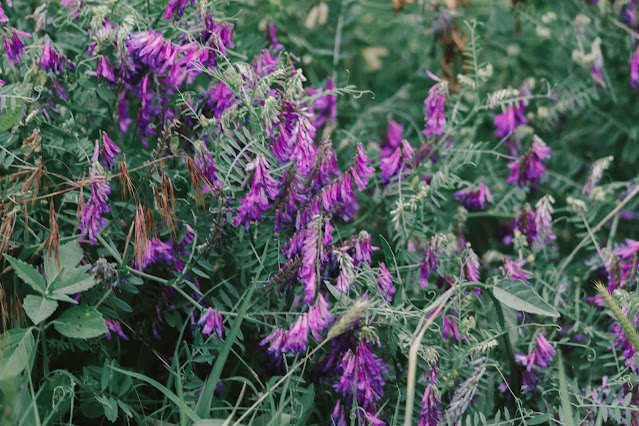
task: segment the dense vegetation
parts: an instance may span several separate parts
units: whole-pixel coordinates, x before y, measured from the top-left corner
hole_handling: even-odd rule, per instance
[[[639,17],[635,0],[564,1],[354,0],[300,1],[266,0],[63,0],[59,1],[0,0],[0,408],[0,425],[96,424],[265,425],[293,424],[378,425],[496,424],[639,425],[639,298],[637,291],[639,194]]]

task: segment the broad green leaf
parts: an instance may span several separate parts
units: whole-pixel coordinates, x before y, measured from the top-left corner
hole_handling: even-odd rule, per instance
[[[90,267],[89,265],[71,270],[64,269],[61,278],[55,281],[51,287],[51,291],[55,294],[73,294],[90,289],[92,287],[96,284],[94,276],[88,274],[87,271]]]
[[[575,424],[573,416],[572,407],[570,400],[570,394],[567,387],[567,381],[561,352],[558,353],[559,365],[559,391],[561,403],[560,418],[566,426],[574,426]]]
[[[4,255],[20,279],[33,288],[37,293],[44,293],[46,287],[44,278],[34,267],[19,259],[13,257],[5,253]]]
[[[34,345],[34,339],[32,335],[32,328],[27,329],[14,329],[6,332],[0,336],[0,381],[19,375],[26,367],[31,355]]]
[[[24,102],[22,99],[18,98],[14,108],[11,109],[0,115],[0,131],[6,131],[12,128],[16,124],[17,124],[22,117],[24,108]]]
[[[61,274],[54,254],[47,252],[45,255],[45,275],[49,284],[52,284],[57,277],[73,271],[83,258],[83,253],[78,241],[71,241],[59,247],[59,254],[60,266],[62,270],[62,274]]]
[[[86,305],[78,305],[72,307],[66,311],[57,319],[53,321],[55,329],[61,334],[70,338],[78,338],[85,339],[97,337],[107,332],[107,328],[101,314],[93,307]]]
[[[495,298],[505,305],[519,311],[548,316],[553,317],[560,317],[559,313],[540,296],[536,293],[532,287],[527,285],[522,280],[503,280],[492,288]]]
[[[59,304],[54,300],[49,299],[38,295],[27,295],[24,300],[23,306],[27,315],[33,322],[36,325],[50,317],[55,311]]]

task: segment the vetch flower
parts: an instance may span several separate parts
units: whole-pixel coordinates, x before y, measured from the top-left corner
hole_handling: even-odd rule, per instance
[[[205,326],[201,329],[203,334],[208,335],[214,331],[220,340],[223,336],[224,329],[223,322],[223,318],[219,312],[209,307],[201,315],[199,320],[197,324],[200,326]]]
[[[359,190],[362,191],[366,188],[369,180],[373,175],[374,171],[374,167],[368,167],[370,160],[365,153],[361,143],[357,145],[356,152],[355,156],[353,158],[352,165],[350,170],[354,180]]]
[[[195,0],[170,0],[165,11],[164,16],[165,19],[170,19],[173,17],[174,21],[182,17],[185,9],[190,2],[191,5],[195,5]]]
[[[378,285],[380,290],[383,296],[386,301],[391,302],[392,300],[392,296],[396,290],[392,283],[394,279],[388,270],[383,262],[381,262],[379,267],[380,271],[379,270]]]
[[[40,67],[46,72],[52,71],[56,74],[60,74],[66,70],[70,71],[74,70],[74,66],[71,61],[69,61],[67,57],[58,52],[50,46],[50,42],[47,40],[44,46],[40,61]]]
[[[388,125],[387,132],[385,136],[385,142],[381,150],[380,159],[388,158],[396,149],[400,147],[403,139],[403,126],[400,124],[392,120],[389,120]]]
[[[502,276],[513,279],[519,279],[525,281],[533,276],[531,273],[522,267],[527,263],[525,259],[517,261],[513,261],[508,257],[504,257],[504,266],[502,270]]]
[[[102,142],[100,152],[100,157],[105,168],[111,168],[115,163],[115,156],[121,153],[121,149],[115,144],[105,131],[102,131]],[[96,149],[99,143],[98,140],[96,140]]]
[[[98,56],[98,63],[97,74],[98,78],[103,78],[112,83],[115,83],[116,80],[114,67],[109,58],[102,55]]]
[[[388,182],[393,177],[400,173],[404,167],[408,169],[412,168],[414,161],[414,150],[408,142],[407,140],[402,140],[401,147],[397,147],[391,155],[385,158],[380,162],[380,166],[382,183]]]
[[[20,37],[25,38],[31,38],[32,34],[24,32],[11,28],[11,36],[7,38],[7,34],[3,34],[4,45],[9,64],[9,66],[13,67],[15,62],[20,62],[20,57],[24,52],[24,45]]]
[[[111,335],[111,331],[112,331],[119,335],[123,340],[128,341],[129,339],[124,333],[119,322],[114,320],[110,320],[105,318],[104,321],[108,329],[106,333],[107,340],[111,340],[112,336]]]
[[[337,114],[337,94],[330,94],[330,93],[319,97],[313,101],[312,106],[313,125],[315,129],[319,129],[326,124],[331,126],[336,122]],[[328,91],[335,88],[333,80],[329,77],[326,83],[326,90]],[[315,95],[324,92],[320,89],[318,90],[308,89],[307,91],[309,95]]]
[[[202,189],[203,193],[209,193],[222,188],[222,181],[217,176],[217,170],[214,164],[214,161],[206,145],[201,141],[196,141],[194,144],[194,149],[195,153],[194,158],[194,163],[202,175],[205,179],[204,185]]]
[[[462,263],[460,267],[461,279],[468,281],[480,281],[479,268],[479,261],[477,255],[469,245],[464,251],[462,255]]]
[[[491,203],[493,200],[492,195],[488,187],[480,182],[477,187],[477,189],[471,188],[466,188],[455,193],[454,195],[454,199],[461,202],[464,207],[469,210],[484,210],[485,206],[485,203]]]
[[[441,235],[436,235],[431,238],[431,240],[425,244],[425,254],[424,259],[420,264],[420,287],[428,287],[428,279],[432,274],[433,272],[437,270],[439,262],[439,258],[442,248],[442,239]]]
[[[552,205],[555,200],[551,195],[545,195],[536,203],[535,218],[536,237],[533,239],[532,244],[533,249],[538,250],[543,250],[544,246],[547,245],[550,240],[555,240],[556,236],[552,231],[552,218],[551,216],[554,211]]]
[[[272,46],[273,50],[277,51],[282,49],[285,47],[277,40],[276,33],[276,28],[273,22],[271,21],[268,25],[268,39],[271,46]]]
[[[60,5],[69,11],[67,13],[69,17],[79,19],[79,14],[83,6],[83,0],[60,0]]]
[[[174,263],[175,257],[175,251],[173,245],[169,242],[164,242],[159,239],[154,237],[146,242],[146,244],[142,252],[141,263],[136,265],[137,269],[142,271],[152,264],[163,261],[170,265]]]
[[[429,95],[424,102],[426,104],[425,129],[423,132],[427,138],[431,138],[434,134],[440,136],[443,134],[443,129],[446,125],[446,121],[444,113],[444,109],[448,88],[447,83],[436,76],[427,70],[427,73],[429,77],[437,82],[429,91]]]
[[[461,384],[456,389],[446,411],[446,415],[456,422],[460,419],[472,402],[480,383],[480,379],[486,371],[486,367],[482,366],[476,368],[472,374]]]
[[[500,138],[504,138],[513,133],[517,127],[529,123],[525,116],[525,112],[527,104],[525,100],[521,100],[518,100],[511,105],[507,106],[502,114],[499,114],[494,117],[494,124],[497,128],[494,133],[494,135]],[[524,97],[528,92],[523,89],[520,93],[520,97]]]
[[[253,162],[249,163],[246,168],[246,172],[254,171],[251,187],[245,199],[241,200],[241,205],[238,210],[238,214],[233,219],[234,226],[244,225],[245,231],[248,231],[249,226],[252,221],[262,221],[262,215],[270,206],[269,199],[274,200],[278,193],[278,183],[271,176],[268,172],[269,163],[263,155],[258,154]]]
[[[615,334],[614,347],[620,349],[625,360],[624,362],[626,366],[630,367],[630,369],[636,373],[639,372],[639,365],[635,364],[633,359],[635,355],[636,350],[628,337],[621,324],[617,321],[613,320],[613,324],[610,329],[610,333]],[[624,306],[621,310],[623,315],[628,316],[630,310],[629,310],[628,306]],[[639,327],[639,315],[636,315],[635,319],[633,322],[634,328]]]
[[[639,88],[639,48],[638,46],[630,60],[630,82],[631,86],[635,89]]]
[[[108,197],[111,191],[108,181],[104,176],[105,174],[104,168],[97,162],[98,151],[94,152],[93,162],[89,172],[89,176],[93,181],[90,186],[91,196],[88,202],[84,206],[82,211],[79,215],[80,222],[79,229],[82,234],[88,234],[90,244],[92,245],[97,241],[96,236],[101,229],[105,226],[107,222],[103,217],[103,214],[110,211],[108,204]],[[80,241],[83,240],[81,235]]]
[[[525,369],[522,373],[522,385],[524,388],[524,394],[532,391],[541,380],[539,376],[543,374],[543,370],[547,368],[552,361],[553,357],[556,353],[554,348],[546,339],[542,334],[538,334],[536,338],[536,345],[532,352],[526,356],[520,353],[514,355],[517,362],[525,367]]]
[[[438,369],[435,363],[429,371],[425,372],[424,377],[427,382],[421,403],[421,409],[418,426],[437,426],[443,418],[443,415],[440,409],[441,403],[441,396],[437,386],[437,377]]]
[[[546,169],[544,164],[544,160],[550,158],[551,149],[539,137],[535,135],[533,139],[533,144],[527,153],[523,155],[517,160],[507,165],[511,172],[506,181],[508,183],[516,183],[522,188],[528,184],[533,188],[537,186]]]

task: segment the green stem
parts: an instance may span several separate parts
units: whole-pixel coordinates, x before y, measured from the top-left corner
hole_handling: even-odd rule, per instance
[[[501,337],[506,351],[506,355],[510,364],[512,387],[516,397],[519,397],[521,388],[521,379],[520,374],[509,337],[508,333],[504,333]],[[491,290],[486,289],[486,291],[493,302],[495,306],[497,314],[501,326],[505,331],[506,327],[505,318],[501,304],[494,296]]]

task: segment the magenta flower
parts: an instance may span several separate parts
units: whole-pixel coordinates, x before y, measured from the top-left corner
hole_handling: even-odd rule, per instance
[[[429,94],[424,103],[426,104],[425,129],[423,132],[427,138],[431,138],[433,134],[440,136],[443,134],[443,129],[446,125],[446,121],[444,113],[444,107],[446,100],[447,84],[429,71],[427,71],[429,77],[438,82],[429,90]]]
[[[492,203],[493,199],[489,188],[480,182],[478,185],[477,189],[471,188],[466,188],[455,193],[454,195],[454,199],[461,202],[466,209],[473,210],[484,210],[485,206],[485,203]]]
[[[277,51],[282,49],[285,47],[277,40],[276,33],[276,28],[273,22],[271,21],[268,25],[268,39],[271,46],[272,46],[273,50]]]
[[[414,162],[414,151],[407,140],[402,140],[401,147],[396,148],[390,156],[383,159],[380,164],[381,175],[382,183],[385,183],[391,180],[391,178],[401,173],[404,168],[411,169]]]
[[[247,171],[254,171],[253,179],[250,190],[247,194],[245,199],[241,200],[241,205],[238,210],[238,214],[233,219],[234,226],[244,225],[245,231],[248,231],[249,226],[252,221],[262,221],[262,215],[270,206],[269,199],[274,200],[278,193],[278,184],[267,171],[270,165],[266,159],[259,153],[253,162],[249,163],[246,168]]]
[[[20,37],[25,38],[31,38],[32,34],[24,32],[11,28],[11,34],[10,38],[5,34],[3,34],[3,37],[5,49],[9,63],[9,66],[13,67],[15,62],[20,62],[20,57],[24,52],[24,45]]]
[[[460,335],[457,322],[453,318],[449,316],[444,316],[443,322],[442,337],[444,340],[448,341],[450,337],[451,331],[457,341],[460,342]],[[457,316],[455,312],[452,313]]]
[[[105,172],[103,167],[97,161],[98,151],[96,150],[93,158],[93,162],[89,172],[89,176],[93,181],[90,186],[91,196],[88,202],[84,206],[82,211],[79,215],[80,222],[79,229],[82,234],[88,234],[90,244],[92,245],[97,241],[96,236],[101,229],[105,226],[107,222],[103,217],[103,214],[110,211],[108,204],[108,196],[111,192],[109,184],[107,180],[104,176]],[[83,240],[81,235],[80,241]]]
[[[392,300],[392,296],[396,290],[392,283],[394,279],[382,261],[380,264],[380,270],[378,280],[378,285],[383,296],[386,301],[391,302]]]
[[[98,63],[97,74],[98,78],[103,78],[112,83],[115,83],[116,80],[114,67],[109,58],[101,55],[98,58]]]
[[[525,369],[522,373],[522,384],[525,393],[532,391],[541,380],[540,377],[552,361],[553,357],[556,353],[554,348],[545,338],[542,334],[538,334],[536,338],[536,346],[530,354],[526,356],[520,353],[514,355],[517,362],[525,367]]]
[[[506,182],[511,183],[517,183],[519,187],[524,187],[527,183],[533,188],[537,186],[546,169],[543,160],[550,158],[551,149],[539,138],[535,136],[532,146],[527,153],[522,156],[517,160],[507,165],[511,172]]]
[[[350,170],[354,180],[359,190],[362,191],[366,188],[369,180],[373,175],[374,171],[374,167],[368,167],[370,160],[365,153],[362,144],[358,144],[356,149],[356,153],[353,159],[351,168]]]
[[[69,61],[67,57],[61,54],[54,49],[50,45],[48,39],[44,46],[41,58],[40,63],[41,68],[46,72],[52,71],[56,74],[60,74],[66,70],[72,71],[74,69],[74,65]]]
[[[164,16],[165,19],[171,19],[172,17],[176,20],[183,16],[185,8],[189,5],[189,1],[191,5],[195,5],[195,0],[170,0],[165,11]]]
[[[163,261],[170,265],[174,263],[175,257],[175,251],[173,245],[169,242],[163,242],[155,237],[147,241],[141,257],[141,264],[136,264],[137,269],[142,271],[152,264]]]
[[[633,88],[636,89],[639,87],[639,46],[635,51],[630,61],[630,83]]]
[[[468,281],[480,281],[479,268],[479,262],[478,257],[472,249],[473,248],[468,247],[462,255],[462,263],[460,266],[461,279]]]
[[[315,129],[319,129],[326,124],[331,126],[336,122],[337,114],[337,94],[326,94],[315,99],[312,104],[313,125]],[[334,83],[332,79],[328,77],[326,84],[326,90],[328,91],[334,89]],[[315,95],[324,91],[321,89],[317,90],[309,89],[307,91],[310,96]]]
[[[532,274],[528,271],[522,268],[526,263],[525,259],[517,261],[514,261],[507,257],[504,257],[504,267],[501,274],[505,277],[513,279],[519,279],[527,282],[527,279],[531,278]]]
[[[494,135],[500,138],[505,138],[512,134],[517,127],[529,123],[525,116],[525,112],[527,105],[527,101],[523,99],[517,101],[513,104],[506,107],[502,114],[499,114],[494,117],[494,124],[497,128]],[[525,84],[523,88],[519,93],[522,98],[529,94],[529,90]],[[515,150],[510,148],[510,154],[513,155]]]
[[[437,426],[443,418],[443,415],[440,409],[441,403],[441,396],[437,386],[437,377],[438,369],[436,363],[430,370],[424,373],[424,380],[427,381],[426,387],[421,402],[421,409],[418,426]]]
[[[322,295],[320,293],[314,307],[309,308],[308,317],[309,328],[314,337],[317,341],[321,341],[321,332],[327,329],[329,324],[334,320],[328,309],[329,305]]]
[[[132,121],[129,115],[129,106],[128,95],[127,91],[123,91],[120,97],[118,104],[117,110],[119,118],[119,124],[121,135],[127,132],[128,128]]]
[[[202,190],[205,193],[209,193],[222,188],[222,182],[217,176],[217,170],[214,164],[214,161],[206,145],[201,141],[196,141],[194,144],[194,149],[195,153],[194,158],[194,163],[205,180]]]
[[[200,318],[197,324],[201,327],[203,324],[202,332],[204,335],[208,335],[215,331],[216,335],[221,339],[223,335],[224,330],[223,321],[221,314],[217,311],[210,307],[202,313]]]
[[[120,152],[121,154],[121,149],[113,142],[106,132],[102,131],[102,143],[100,151],[100,157],[105,168],[111,168],[115,163],[114,159]],[[98,140],[96,140],[96,149],[99,144]]]
[[[110,320],[105,318],[104,321],[108,329],[106,333],[107,340],[111,340],[112,336],[111,335],[111,331],[112,331],[119,335],[123,340],[128,341],[129,339],[124,333],[119,322],[114,320]]]
[[[425,256],[420,265],[420,287],[428,287],[428,277],[431,276],[433,272],[437,270],[439,262],[439,257],[441,253],[441,248],[437,238],[437,236],[433,236],[430,241],[425,244]]]
[[[0,24],[7,25],[8,23],[8,18],[3,8],[1,2],[0,5]]]
[[[385,141],[384,145],[381,150],[380,157],[378,158],[382,159],[390,157],[401,144],[403,139],[403,126],[395,121],[389,120],[388,125],[387,133],[385,136]]]
[[[619,322],[615,321],[614,320],[609,332],[615,335],[614,347],[620,349],[622,354],[625,359],[625,365],[627,366],[636,373],[639,371],[639,366],[633,360],[636,351],[634,347]],[[629,309],[627,305],[622,308],[622,313],[627,317],[629,313]],[[639,315],[637,315],[633,323],[634,327],[639,327]]]
[[[60,0],[60,5],[69,11],[67,13],[69,17],[79,19],[79,14],[83,6],[83,0]]]
[[[212,68],[216,65],[218,55],[227,55],[227,47],[234,48],[233,38],[234,24],[222,23],[216,25],[210,13],[207,13],[204,22],[204,28],[198,40],[201,47],[196,45],[190,54],[198,56],[202,63]],[[194,59],[187,56],[182,63],[186,66]]]

